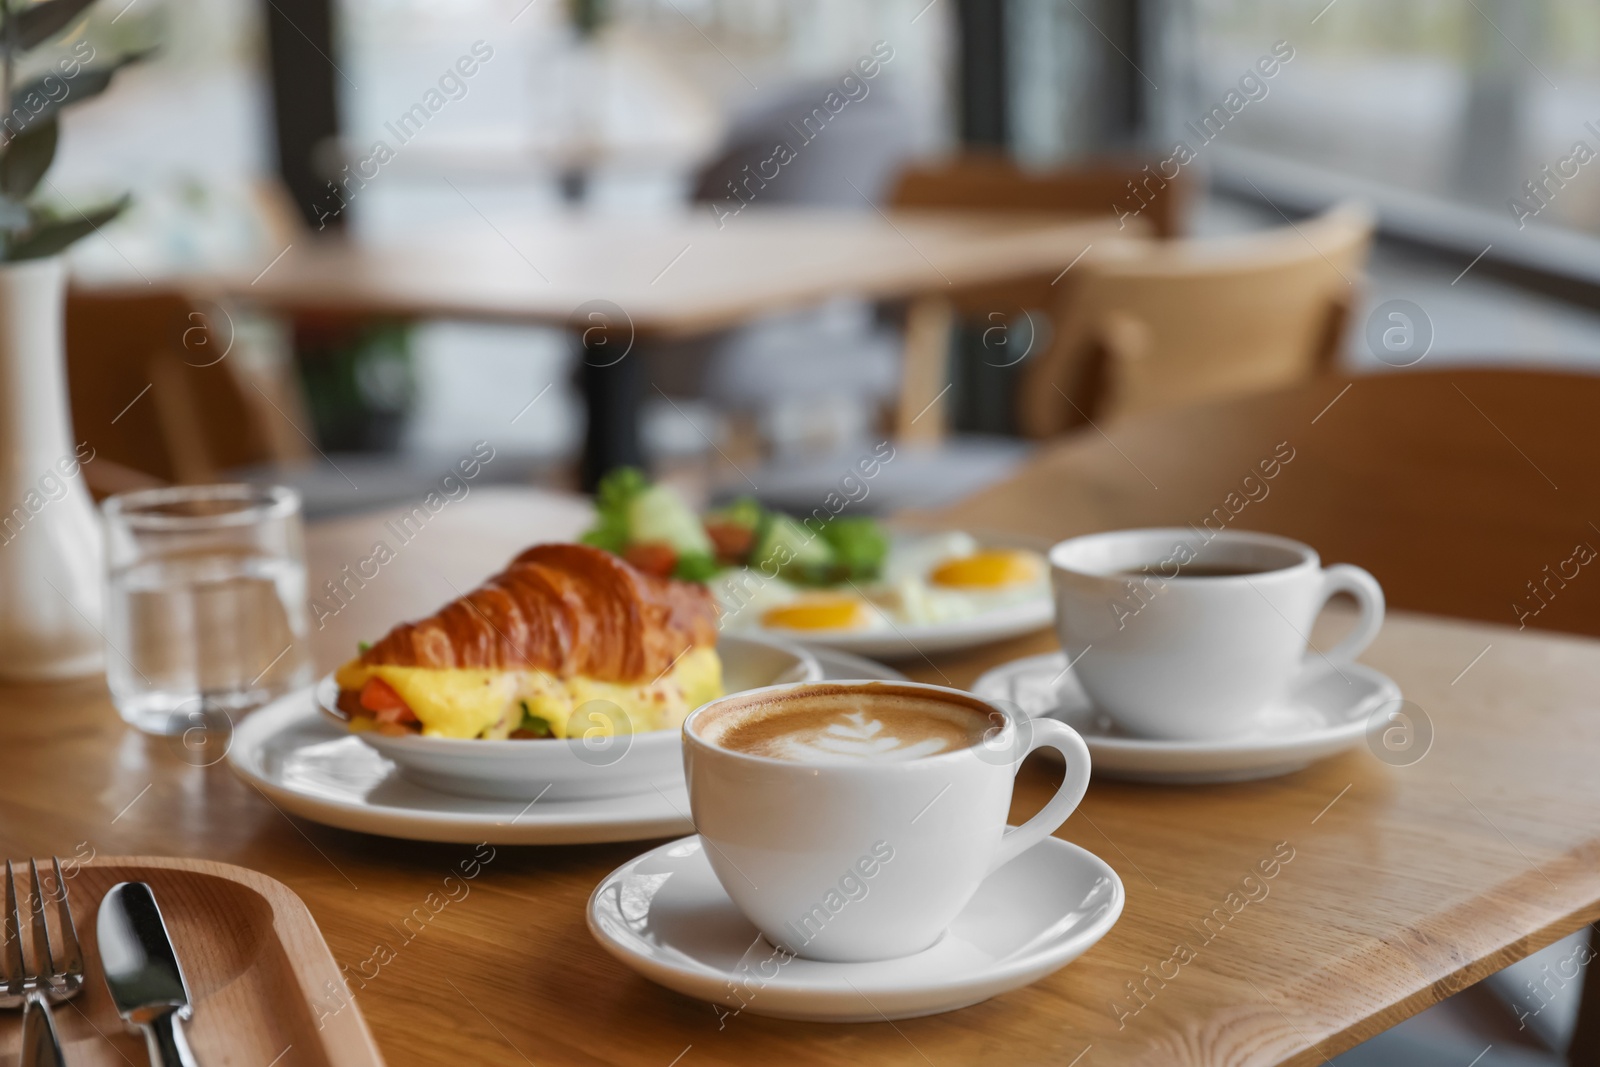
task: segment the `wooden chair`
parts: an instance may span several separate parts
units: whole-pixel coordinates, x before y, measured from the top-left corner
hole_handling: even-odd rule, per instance
[[[937,524],[983,523],[1056,537],[1124,527],[1189,524],[1268,531],[1308,542],[1329,562],[1351,562],[1369,569],[1382,583],[1391,607],[1600,637],[1600,440],[1593,428],[1600,407],[1600,377],[1552,372],[1448,368],[1347,378],[1332,376],[1192,407],[1135,414],[1100,433],[1075,434],[1047,447],[1014,478],[929,518]]]
[[[902,171],[889,198],[892,206],[903,209],[945,209],[1032,214],[1059,213],[1143,218],[1158,238],[1173,238],[1183,233],[1193,192],[1191,180],[1182,172],[1170,179],[1163,178],[1152,163],[1130,160],[1102,160],[1079,166],[1038,171],[1023,169],[1006,156],[971,152],[948,160],[914,165]]]
[[[1100,160],[1086,165],[1037,171],[1022,168],[1006,156],[989,153],[969,153],[946,159],[915,164],[902,171],[892,187],[888,203],[897,210],[1030,215],[1122,216],[1128,238],[1171,237],[1182,231],[1193,190],[1186,174],[1165,180],[1149,166],[1130,160]],[[1003,322],[1008,328],[1025,313],[1036,322],[1047,322],[1060,295],[1058,270],[998,286],[965,289],[945,299],[922,301],[908,309],[901,392],[891,418],[897,440],[932,445],[943,437],[944,419],[925,417],[933,398],[941,395],[950,379],[950,334],[957,324],[986,331]]]
[[[229,468],[287,458],[277,443],[281,438],[265,421],[272,408],[240,369],[240,354],[229,350],[234,341],[231,324],[214,322],[216,310],[205,312],[173,292],[95,292],[76,289],[69,293],[66,310],[67,363],[73,422],[77,439],[95,448],[95,461],[84,467],[91,488],[100,494],[164,482],[201,483],[220,480]]]
[[[1334,367],[1373,234],[1373,219],[1363,207],[1343,204],[1312,220],[1238,238],[1188,240],[1158,244],[1125,242],[1085,260],[1075,271],[1053,317],[1056,332],[1048,349],[1024,365],[1018,409],[1021,429],[1031,437],[1048,437],[1089,419],[1100,421],[1190,404],[1229,394],[1272,388]]]

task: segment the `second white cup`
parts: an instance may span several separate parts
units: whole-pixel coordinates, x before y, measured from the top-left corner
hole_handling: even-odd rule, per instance
[[[1338,666],[1352,661],[1376,637],[1386,611],[1382,588],[1369,572],[1351,565],[1322,566],[1315,549],[1279,536],[1244,531],[1202,532],[1190,527],[1115,531],[1074,538],[1056,544],[1050,551],[1058,638],[1087,694],[1096,706],[1132,732],[1162,739],[1219,739],[1247,732],[1261,709],[1286,693],[1295,675],[1311,660]],[[1312,624],[1331,596],[1344,591],[1356,597],[1361,613],[1352,631],[1329,650],[1307,652]]]

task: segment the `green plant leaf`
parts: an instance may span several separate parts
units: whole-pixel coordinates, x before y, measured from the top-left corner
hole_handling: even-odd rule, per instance
[[[11,96],[12,110],[10,115],[0,116],[5,133],[15,139],[34,126],[50,119],[64,106],[91,98],[104,91],[117,71],[150,55],[153,49],[124,55],[105,67],[81,70],[77,76],[69,79],[61,75],[50,74],[17,87]],[[65,85],[66,93],[60,92]]]
[[[58,122],[52,117],[40,122],[31,123],[7,145],[0,157],[0,195],[16,200],[24,200],[31,195],[53,160],[58,140]]]
[[[44,42],[74,22],[95,0],[47,0],[17,12],[12,16],[16,21],[15,33],[17,45],[23,50],[29,50]]]
[[[5,261],[16,261],[48,257],[62,251],[78,240],[114,219],[128,206],[131,198],[125,195],[117,201],[85,213],[80,213],[77,218],[54,218],[41,220],[35,227],[6,249]]]

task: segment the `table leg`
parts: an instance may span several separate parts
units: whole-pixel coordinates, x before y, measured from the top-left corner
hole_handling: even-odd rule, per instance
[[[900,391],[894,418],[894,434],[898,441],[926,445],[936,444],[943,438],[947,424],[947,417],[951,332],[954,321],[954,308],[949,300],[935,297],[913,300],[907,308]]]
[[[1600,978],[1596,978],[1596,973],[1591,967],[1583,974],[1578,1013],[1574,1033],[1566,1053],[1567,1062],[1575,1067],[1585,1064],[1600,1063]],[[1591,950],[1600,947],[1600,939],[1591,931],[1589,936]]]
[[[619,466],[643,466],[643,454],[638,429],[642,387],[642,374],[637,353],[623,352],[614,336],[608,338],[604,330],[586,328],[579,335],[582,352],[579,368],[579,381],[587,413],[587,421],[581,467],[581,484],[585,491],[592,492],[605,474]]]

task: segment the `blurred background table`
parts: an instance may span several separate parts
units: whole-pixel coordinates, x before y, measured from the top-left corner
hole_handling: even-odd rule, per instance
[[[485,217],[483,233],[423,233],[408,240],[366,243],[337,238],[291,243],[273,260],[247,272],[182,279],[178,285],[201,300],[235,299],[285,313],[360,319],[376,317],[476,319],[567,326],[586,351],[579,370],[588,417],[583,466],[586,487],[615,466],[642,463],[637,410],[647,387],[638,357],[626,359],[636,343],[709,334],[765,315],[807,307],[837,296],[907,302],[907,345],[900,401],[902,431],[926,412],[945,387],[951,297],[1028,286],[1046,291],[1094,242],[1147,231],[1145,222],[1039,213],[860,211],[752,208],[718,220],[708,211],[662,216],[557,215],[534,227],[498,228]],[[935,412],[922,428],[923,436],[936,439],[943,417]]]
[[[565,326],[587,301],[613,301],[639,334],[679,337],[729,327],[757,314],[804,307],[841,293],[879,299],[898,299],[1040,276],[1055,278],[1094,240],[1146,229],[1137,221],[1120,228],[1109,212],[1099,217],[1027,214],[750,208],[719,223],[708,210],[649,216],[561,214],[532,225],[501,228],[487,223],[479,233],[418,230],[404,239],[362,241],[333,237],[290,245],[278,259],[235,274],[188,279],[192,287],[292,311],[500,319]]]

